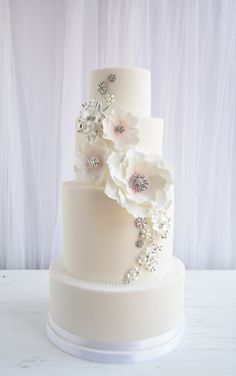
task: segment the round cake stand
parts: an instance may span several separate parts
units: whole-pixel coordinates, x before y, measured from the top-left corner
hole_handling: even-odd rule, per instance
[[[177,326],[170,331],[157,337],[137,341],[125,342],[100,342],[87,339],[74,335],[60,328],[50,317],[47,324],[47,331],[49,339],[59,348],[65,352],[82,359],[98,362],[109,363],[133,363],[153,359],[161,356],[171,351],[180,343],[183,334],[185,323],[185,318],[181,319]]]

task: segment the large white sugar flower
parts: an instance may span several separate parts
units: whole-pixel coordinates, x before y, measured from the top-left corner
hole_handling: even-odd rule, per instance
[[[133,150],[130,150],[125,153],[121,152],[113,152],[108,159],[108,165],[109,173],[105,188],[105,192],[107,196],[115,200],[131,214],[135,217],[145,217],[149,216],[153,207],[160,208],[165,207],[166,202],[169,202],[171,195],[171,186],[173,183],[172,174],[169,168],[164,163],[160,156],[153,154],[147,155],[141,152]]]
[[[111,114],[106,117],[103,121],[103,137],[111,141],[116,149],[124,149],[130,146],[136,145],[139,141],[138,133],[139,133],[137,126],[137,118],[128,112],[124,112],[122,109],[112,110]]]
[[[103,141],[99,140],[93,143],[83,143],[80,147],[80,149],[76,156],[76,160],[75,171],[77,175],[77,180],[86,183],[98,183],[102,181],[106,175],[107,169],[106,165],[108,157],[110,153],[109,149],[108,149]]]

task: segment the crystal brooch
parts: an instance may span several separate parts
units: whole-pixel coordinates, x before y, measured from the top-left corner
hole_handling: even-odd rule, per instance
[[[140,255],[138,261],[139,265],[143,267],[147,270],[151,272],[156,271],[158,266],[158,254],[156,249],[154,248],[148,248],[144,253]]]
[[[98,157],[93,157],[89,159],[88,162],[89,167],[93,168],[97,168],[100,164],[100,161]]]
[[[138,173],[134,173],[129,179],[129,185],[131,189],[135,192],[140,192],[145,191],[148,187],[149,183],[147,179],[144,175]]]
[[[142,229],[146,227],[148,223],[148,221],[146,217],[137,217],[135,220],[135,225],[138,229]]]
[[[109,73],[108,80],[108,81],[112,83],[116,81],[116,75],[111,73],[110,75]]]
[[[140,278],[140,268],[136,266],[136,267],[133,268],[129,270],[125,277],[124,282],[126,284],[130,283]]]
[[[98,88],[97,89],[100,94],[103,95],[107,92],[107,85],[105,81],[101,81],[98,85]]]
[[[114,103],[115,97],[114,99],[114,94],[108,93],[104,95],[104,97],[107,104],[110,105]]]

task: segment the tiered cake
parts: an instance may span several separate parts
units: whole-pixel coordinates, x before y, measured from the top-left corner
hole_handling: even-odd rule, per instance
[[[151,88],[150,73],[144,69],[118,68],[105,68],[92,71],[90,78],[90,100],[83,105],[76,123],[75,137],[76,159],[74,168],[76,180],[63,183],[62,192],[63,223],[64,229],[64,255],[53,262],[50,269],[50,300],[48,330],[49,337],[61,349],[76,356],[91,360],[109,362],[130,362],[148,359],[161,355],[175,347],[181,338],[184,322],[183,311],[184,289],[184,264],[173,256],[173,172],[162,159],[163,119],[150,118]]]

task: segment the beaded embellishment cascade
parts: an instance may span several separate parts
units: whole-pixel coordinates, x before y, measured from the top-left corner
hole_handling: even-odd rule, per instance
[[[152,273],[157,271],[161,255],[165,247],[165,243],[169,237],[171,226],[171,218],[169,205],[167,209],[153,210],[152,215],[145,217],[140,217],[134,218],[134,225],[137,231],[137,237],[135,241],[135,247],[139,252],[134,263],[125,275],[123,280],[124,284],[129,284],[139,279],[145,273]],[[103,122],[107,117],[106,111],[110,109],[115,100],[115,96],[112,92],[112,87],[117,79],[115,73],[110,73],[105,79],[98,83],[97,90],[101,97],[101,100],[91,100],[83,104],[79,116],[76,120],[77,132],[82,135],[88,143],[93,144],[99,139],[106,142],[103,127]],[[127,185],[134,195],[141,195],[148,191],[150,184],[149,178],[142,173],[135,171],[127,180]],[[88,157],[87,164],[90,172],[97,170],[104,165],[103,161],[99,156],[94,153]],[[114,128],[114,133],[122,137],[126,129],[123,123],[118,123]],[[75,166],[75,172],[79,173],[79,168]]]

